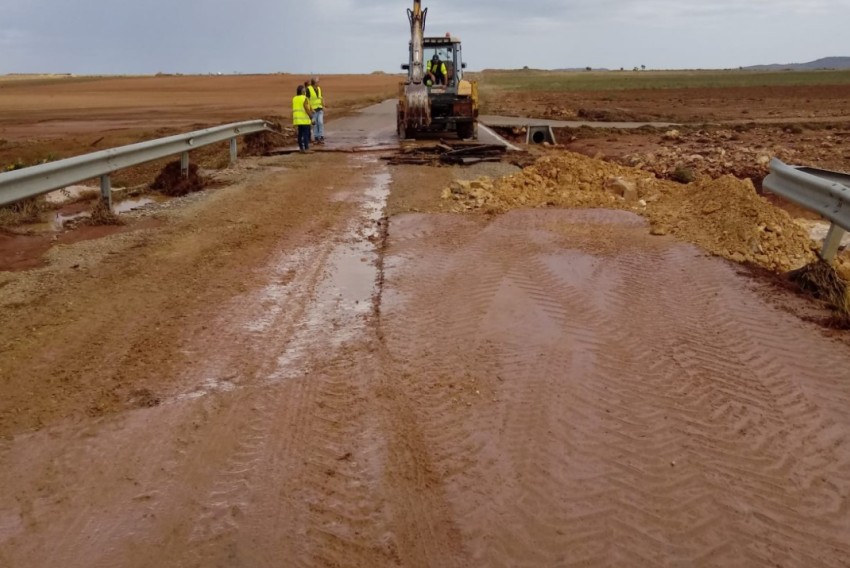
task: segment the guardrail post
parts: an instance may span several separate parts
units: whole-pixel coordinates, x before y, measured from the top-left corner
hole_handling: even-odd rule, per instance
[[[237,162],[237,140],[235,137],[230,139],[230,164],[233,165]]]
[[[825,240],[821,256],[825,261],[829,262],[833,260],[837,254],[839,248],[843,237],[845,235],[846,231],[834,223],[830,227]]]
[[[112,191],[110,175],[106,174],[100,176],[101,190],[101,198],[104,204],[105,204],[109,211],[112,211]]]
[[[188,178],[189,174],[189,153],[184,151],[181,155],[181,173],[183,178]]]

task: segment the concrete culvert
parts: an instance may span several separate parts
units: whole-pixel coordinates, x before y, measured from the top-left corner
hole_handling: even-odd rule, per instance
[[[180,160],[177,160],[166,165],[157,177],[151,186],[151,188],[165,195],[172,196],[182,196],[191,193],[203,190],[206,184],[206,180],[199,174],[199,169],[197,164],[189,164],[188,176],[184,177],[182,173]]]
[[[555,144],[555,140],[554,133],[550,127],[546,126],[529,126],[528,129],[527,143],[540,144],[546,143]]]

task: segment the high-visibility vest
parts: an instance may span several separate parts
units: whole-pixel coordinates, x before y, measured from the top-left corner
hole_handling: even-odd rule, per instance
[[[304,104],[307,99],[306,95],[296,95],[292,101],[292,105],[293,125],[311,125],[312,121],[308,113],[304,108]]]
[[[315,89],[312,85],[307,87],[307,91],[310,101],[310,103],[314,110],[318,110],[323,108],[323,100],[321,87],[315,87]]]
[[[439,65],[440,73],[438,73],[437,68],[434,64],[433,60],[429,60],[427,66],[427,71],[432,72],[436,75],[437,74],[441,74],[443,76],[447,76],[447,69],[445,63],[441,62]]]

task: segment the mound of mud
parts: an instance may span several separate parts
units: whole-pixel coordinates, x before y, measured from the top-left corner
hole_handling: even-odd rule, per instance
[[[117,214],[110,210],[102,200],[98,200],[92,210],[90,216],[81,219],[80,224],[91,226],[119,226],[125,224],[124,220],[120,218]]]
[[[244,154],[254,156],[263,156],[279,145],[277,138],[279,135],[269,132],[258,132],[244,136],[245,147]]]
[[[261,156],[268,154],[270,151],[295,138],[295,132],[293,128],[285,127],[281,121],[280,117],[265,117],[264,120],[271,125],[272,131],[267,131],[250,134],[244,137],[246,155]]]
[[[601,208],[626,209],[650,219],[653,234],[670,234],[695,244],[716,255],[738,262],[750,262],[774,271],[783,272],[803,266],[816,258],[810,236],[786,212],[776,208],[757,194],[751,182],[727,176],[714,180],[705,179],[686,185],[659,179],[644,170],[614,164],[572,153],[545,156],[520,172],[500,179],[481,178],[471,182],[455,182],[443,192],[443,198],[455,200],[455,211],[480,210],[489,213],[499,213],[518,208],[538,207]]]
[[[753,263],[777,272],[784,272],[815,260],[815,248],[807,231],[793,220],[787,212],[775,207],[759,196],[750,180],[740,180],[731,176],[725,176],[714,180],[702,180],[666,193],[648,208],[648,216],[655,231],[664,231],[696,244],[713,253],[737,262]]]
[[[199,169],[197,164],[190,163],[187,177],[183,177],[179,159],[166,165],[151,186],[151,188],[165,195],[172,196],[181,196],[200,191],[205,187],[206,181],[199,173]]]

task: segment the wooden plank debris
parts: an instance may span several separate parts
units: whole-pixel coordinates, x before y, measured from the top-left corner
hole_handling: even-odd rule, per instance
[[[483,144],[464,142],[449,142],[442,139],[439,144],[427,146],[411,146],[404,148],[397,154],[383,158],[391,165],[411,164],[416,165],[470,165],[483,162],[500,162],[506,153],[506,147],[494,144]]]

